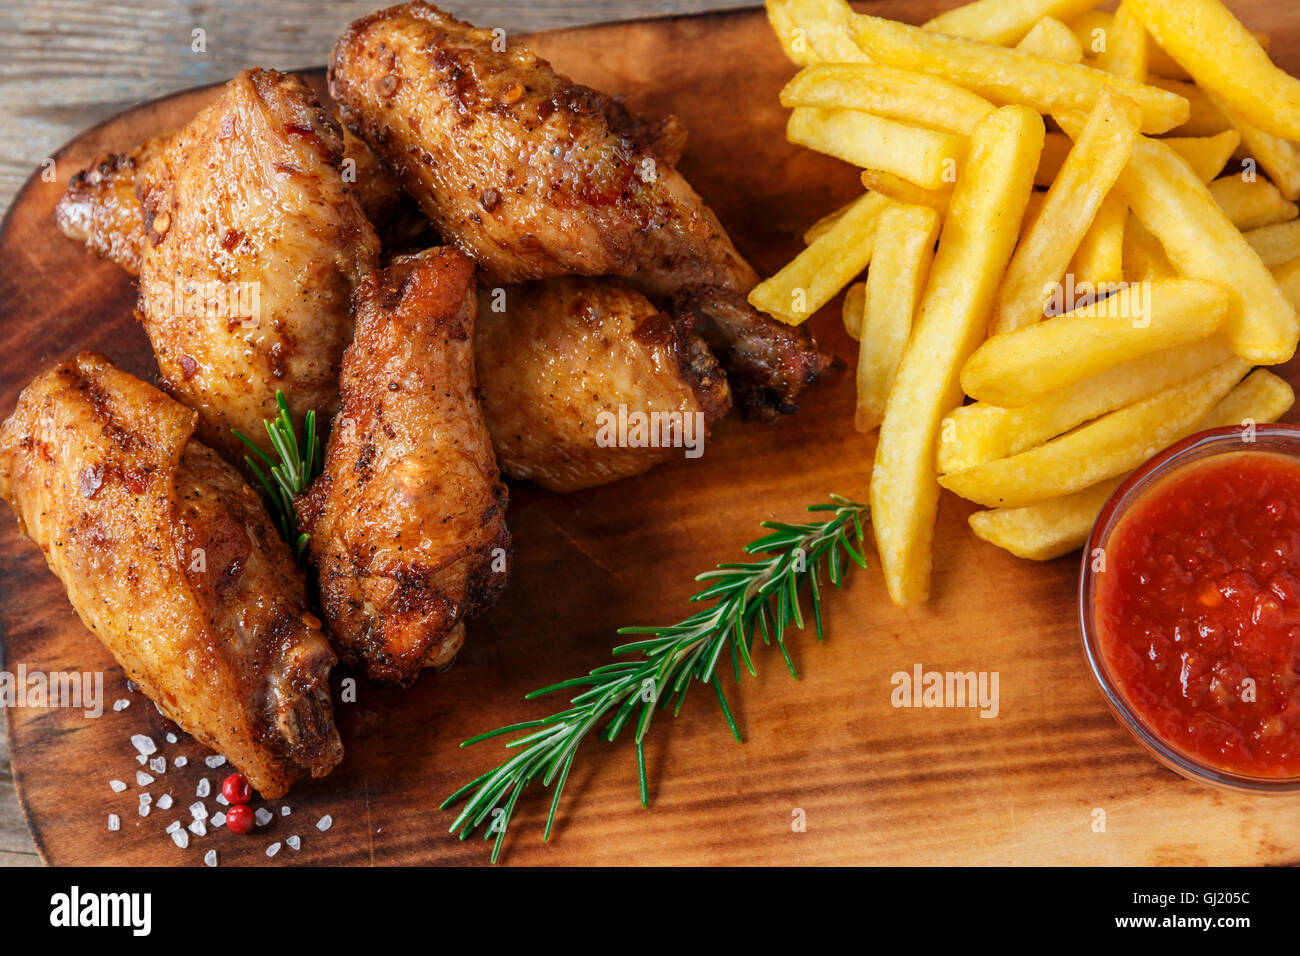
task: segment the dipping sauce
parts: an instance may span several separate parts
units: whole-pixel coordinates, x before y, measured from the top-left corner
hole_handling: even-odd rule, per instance
[[[1098,651],[1112,679],[1134,714],[1171,748],[1217,770],[1254,777],[1300,777],[1300,459],[1262,450],[1223,453],[1178,468],[1146,490],[1114,527],[1104,549],[1105,570],[1096,574],[1094,613]]]

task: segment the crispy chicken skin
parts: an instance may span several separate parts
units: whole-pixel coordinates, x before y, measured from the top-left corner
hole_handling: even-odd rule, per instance
[[[705,440],[704,428],[695,433],[695,413],[702,413],[705,426],[712,426],[731,407],[728,385],[712,354],[697,336],[654,307],[646,298],[617,279],[563,277],[504,289],[501,293],[481,291],[475,344],[480,397],[498,461],[511,477],[532,480],[550,490],[568,492],[639,474],[659,463],[685,454],[681,447],[609,447],[598,442],[603,414],[662,412],[689,416],[691,432],[678,437]]]
[[[0,428],[0,491],[17,513],[22,530],[40,546],[79,616],[168,718],[234,763],[265,798],[283,795],[295,779],[327,774],[343,756],[334,724],[327,676],[336,658],[307,608],[305,582],[256,496],[229,464],[193,438],[197,414],[95,354],[85,353],[38,376],[22,393],[14,414]]]
[[[218,98],[150,155],[136,172],[136,188],[145,215],[138,312],[156,355],[164,389],[200,413],[199,436],[208,444],[239,462],[243,451],[231,428],[266,444],[262,421],[276,414],[275,392],[282,389],[296,417],[311,409],[330,417],[338,408],[337,376],[342,353],[351,336],[350,295],[358,280],[378,263],[379,242],[355,195],[346,188],[340,170],[343,137],[337,123],[321,107],[309,87],[295,76],[254,69],[235,76]]]
[[[624,275],[654,300],[681,299],[715,327],[711,333],[741,405],[757,415],[793,410],[795,396],[831,364],[806,334],[755,312],[744,299],[757,280],[715,217],[674,167],[683,140],[676,124],[656,125],[630,115],[620,104],[561,75],[518,42],[494,51],[492,32],[471,27],[420,1],[374,13],[351,24],[335,45],[329,64],[330,88],[344,121],[366,140],[430,218],[439,234],[474,258],[494,285],[566,275]],[[726,306],[720,320],[713,315],[719,304]]]
[[[473,344],[476,303],[473,265],[462,253],[448,247],[401,258],[363,280],[356,293],[356,335],[344,357],[341,382],[342,406],[329,438],[323,474],[297,502],[302,530],[310,533],[309,549],[318,569],[322,608],[341,658],[377,679],[408,684],[424,666],[447,663],[462,639],[464,620],[491,602],[504,585],[510,540],[505,521],[507,497],[476,395]]]

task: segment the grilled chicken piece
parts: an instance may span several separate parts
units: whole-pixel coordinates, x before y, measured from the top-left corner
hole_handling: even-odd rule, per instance
[[[448,247],[401,258],[362,281],[355,298],[356,336],[344,357],[340,384],[342,406],[329,438],[323,474],[298,501],[301,529],[311,534],[309,547],[319,573],[322,607],[340,656],[374,678],[408,684],[424,666],[447,664],[462,638],[459,625],[493,600],[505,583],[510,539],[505,523],[507,491],[500,477],[475,390],[473,339],[476,306],[473,263]]]
[[[229,758],[265,798],[281,797],[298,777],[326,775],[343,757],[334,723],[327,675],[336,658],[307,608],[305,582],[255,494],[229,464],[193,438],[197,414],[97,355],[87,352],[38,376],[21,394],[15,413],[0,427],[0,491],[16,512],[23,532],[39,545],[78,614],[165,715],[202,742]]]
[[[566,277],[481,293],[475,345],[480,397],[498,461],[511,477],[532,480],[550,490],[568,492],[639,474],[670,458],[702,453],[708,427],[724,416],[730,405],[729,389],[716,361],[700,338],[619,280]],[[614,444],[621,420],[631,425],[624,429],[628,444]]]
[[[342,352],[351,336],[350,295],[359,278],[377,265],[379,243],[355,195],[346,188],[340,172],[342,137],[337,123],[321,109],[310,89],[296,76],[257,70],[241,73],[182,130],[116,161],[100,164],[75,179],[58,215],[66,230],[76,223],[93,249],[106,251],[130,270],[138,260],[140,280],[139,316],[154,348],[165,390],[199,412],[201,439],[234,461],[242,460],[242,449],[231,428],[266,443],[262,420],[276,415],[275,391],[282,390],[296,416],[311,408],[330,416],[337,408],[337,375]],[[139,233],[135,228],[127,183],[132,180],[143,212]]]
[[[688,302],[713,329],[705,334],[716,343],[740,403],[758,415],[793,410],[795,396],[831,364],[803,330],[791,328],[753,310],[744,299],[757,280],[713,214],[673,166],[681,147],[680,129],[672,124],[656,126],[630,114],[617,102],[555,73],[549,64],[516,42],[495,52],[493,33],[464,24],[429,4],[416,2],[378,12],[351,24],[333,48],[329,71],[331,92],[345,122],[367,141],[429,216],[439,234],[474,258],[496,285],[572,274],[624,276],[661,305],[669,297]]]

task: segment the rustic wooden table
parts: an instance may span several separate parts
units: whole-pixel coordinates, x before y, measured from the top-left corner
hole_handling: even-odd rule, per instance
[[[228,0],[216,6],[192,0],[119,0],[109,5],[80,0],[31,0],[0,6],[0,214],[40,162],[77,133],[130,106],[181,89],[224,80],[245,67],[260,66],[289,70],[323,63],[334,39],[351,20],[386,4],[380,0]],[[481,26],[496,26],[519,33],[594,22],[694,12],[746,5],[743,0],[441,0],[444,7]],[[8,744],[0,721],[0,867],[40,864],[16,801],[10,769]]]

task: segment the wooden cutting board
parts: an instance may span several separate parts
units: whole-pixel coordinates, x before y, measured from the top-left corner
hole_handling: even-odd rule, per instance
[[[971,506],[947,495],[941,504],[931,604],[903,611],[890,605],[874,565],[826,601],[827,640],[790,637],[801,679],[791,680],[775,651],[758,648],[759,676],[730,693],[746,743],[731,740],[708,689],[697,689],[676,721],[661,715],[647,745],[652,807],[639,807],[632,746],[588,741],[576,763],[551,845],[539,840],[548,797],[537,791],[522,801],[504,859],[511,864],[1056,864],[1220,864],[1300,862],[1300,798],[1242,796],[1194,785],[1157,766],[1112,719],[1083,662],[1075,614],[1076,557],[1040,564],[1020,561],[974,538],[965,522]],[[175,807],[139,817],[132,733],[163,737],[169,728],[78,620],[40,554],[7,517],[0,521],[0,618],[4,669],[103,671],[108,710],[96,720],[70,709],[7,709],[14,777],[42,858],[54,864],[197,864],[210,848],[226,863],[411,864],[485,862],[484,841],[456,841],[437,803],[503,755],[497,741],[459,749],[467,736],[555,709],[523,694],[608,661],[619,625],[667,623],[687,614],[693,574],[737,557],[764,518],[794,520],[830,492],[865,498],[874,441],[852,430],[853,377],[846,373],[808,393],[798,414],[771,425],[726,422],[700,460],[674,463],[632,480],[566,497],[512,484],[510,522],[517,552],[510,585],[497,607],[471,623],[467,646],[450,673],[425,675],[406,693],[360,682],[357,701],[336,706],[347,757],[333,775],[295,788],[269,825],[246,837],[219,830],[181,850],[164,833],[167,823],[183,819],[202,776],[217,784],[227,771],[205,768],[202,747],[185,737],[162,751],[189,759],[144,790],[174,795]],[[758,10],[552,32],[529,41],[561,70],[650,114],[677,113],[692,136],[681,167],[761,273],[770,274],[795,254],[803,228],[856,193],[854,170],[786,143],[777,92],[793,72]],[[181,125],[214,94],[202,88],[144,104],[84,133],[58,153],[55,181],[33,177],[15,201],[0,234],[0,411],[7,415],[20,388],[38,372],[81,349],[97,349],[142,377],[157,374],[144,335],[131,318],[135,289],[124,273],[59,235],[50,218],[64,181],[99,150],[123,148]],[[919,664],[928,670],[998,672],[1001,710],[992,720],[969,709],[894,709],[890,676]],[[1289,0],[1232,2],[1252,28],[1270,31],[1278,63],[1300,73],[1300,18]],[[811,322],[820,340],[852,364],[857,349],[840,328],[838,299]],[[868,10],[918,23],[951,3],[887,0]],[[304,845],[267,860],[266,846],[296,833]],[[313,824],[326,813],[334,826],[323,834]],[[110,813],[121,816],[121,832],[105,828]],[[131,784],[123,794],[109,790],[113,777]]]

